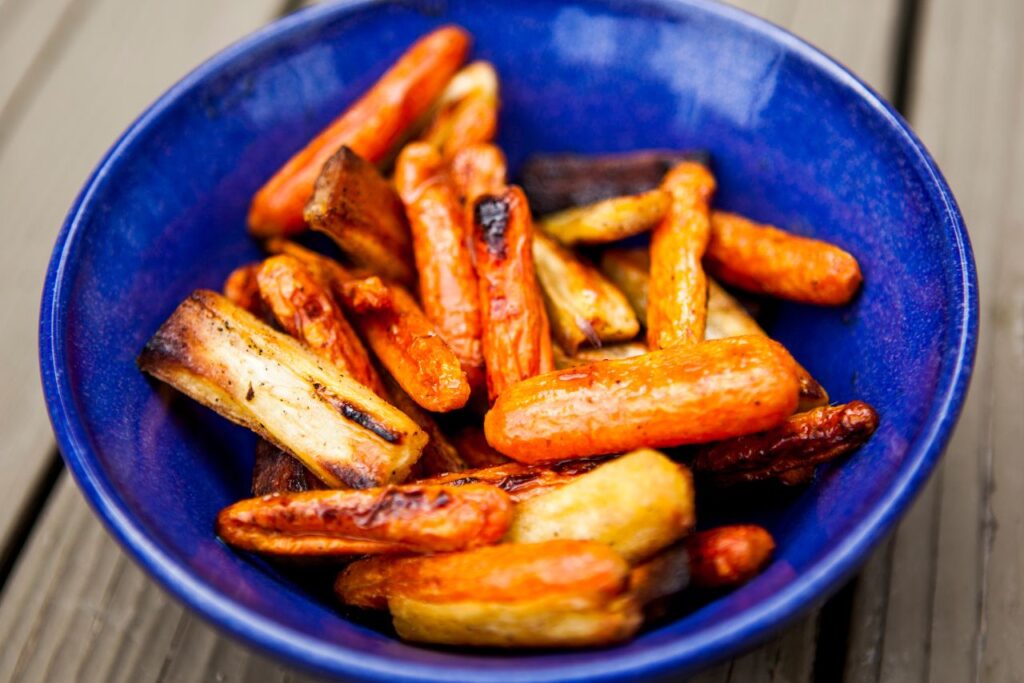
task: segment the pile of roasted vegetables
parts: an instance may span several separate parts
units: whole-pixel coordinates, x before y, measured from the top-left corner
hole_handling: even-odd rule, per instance
[[[730,526],[695,532],[694,483],[728,496],[732,486],[798,486],[813,479],[816,465],[860,447],[877,427],[877,414],[862,401],[832,406],[825,391],[724,287],[812,304],[841,306],[855,294],[862,280],[856,260],[842,249],[711,208],[716,185],[706,156],[655,150],[605,156],[535,155],[522,170],[522,187],[507,184],[504,153],[491,143],[498,122],[498,80],[493,66],[480,61],[461,68],[471,42],[464,30],[446,26],[418,40],[371,89],[280,169],[254,197],[248,219],[251,236],[261,239],[270,257],[234,270],[221,294],[200,289],[185,300],[154,335],[139,358],[140,368],[258,435],[251,498],[229,506],[217,518],[217,533],[228,545],[278,558],[317,557],[339,564],[335,593],[347,605],[390,612],[397,634],[412,641],[460,645],[546,647],[589,646],[627,640],[662,602],[688,585],[719,588],[739,585],[765,567],[775,546],[769,532],[757,526]],[[291,240],[310,228],[332,237],[344,258],[338,261]],[[649,248],[623,246],[623,239],[650,232]]]

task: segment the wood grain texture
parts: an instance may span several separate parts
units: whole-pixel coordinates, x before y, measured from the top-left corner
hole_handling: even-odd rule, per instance
[[[10,49],[30,48],[26,32],[41,31],[49,42],[43,50],[44,68],[32,68],[33,61],[20,61],[29,80],[15,95],[15,106],[0,110],[0,196],[4,249],[0,251],[0,289],[5,299],[0,311],[0,330],[17,330],[2,337],[0,416],[0,471],[0,547],[6,546],[27,497],[52,458],[52,438],[39,387],[36,339],[39,300],[46,264],[63,217],[87,175],[122,129],[152,100],[194,65],[226,44],[265,23],[276,11],[280,0],[233,0],[215,3],[201,2],[136,3],[129,0],[76,0],[72,2],[9,0],[2,8],[17,25],[0,25],[0,69],[5,83],[15,66],[2,60]],[[45,8],[55,13],[49,22],[36,14]]]
[[[1024,507],[1024,472],[1018,458],[1024,430],[1020,416],[1024,383],[1024,246],[1019,238],[1024,227],[1024,206],[1019,189],[1024,180],[1024,47],[1019,38],[1024,21],[1024,5],[1017,0],[984,0],[973,4],[951,0],[930,0],[924,4],[915,72],[911,75],[910,120],[949,180],[969,227],[979,271],[982,331],[973,382],[963,414],[939,473],[896,534],[889,563],[862,579],[852,634],[854,642],[877,641],[873,659],[849,660],[848,681],[1024,681],[1024,650],[1020,647],[1024,609]]]
[[[223,636],[167,598],[109,539],[65,475],[0,600],[0,680],[228,681],[308,681],[313,679],[276,664]],[[167,45],[156,66],[148,62],[136,75],[104,73],[143,45],[210,30],[219,21],[209,15],[229,11],[217,3],[183,2],[181,7],[132,6],[124,0],[73,0],[95,3],[55,64],[46,92],[36,93],[17,124],[22,132],[10,138],[6,151],[0,139],[0,179],[11,178],[41,149],[56,150],[70,143],[76,151],[69,168],[51,169],[67,192],[67,200],[54,206],[38,206],[38,194],[23,196],[42,170],[11,187],[0,187],[0,200],[47,237],[43,240],[25,227],[19,237],[38,265],[22,277],[39,276],[62,212],[82,178],[105,146],[138,110],[188,66],[173,66],[174,51]],[[855,3],[844,0],[745,0],[736,4],[791,29],[844,62],[883,93],[890,90],[899,0],[867,0]],[[701,675],[699,681],[810,681],[819,619],[813,614],[752,652]],[[47,433],[42,411],[26,407],[10,424],[23,426],[25,452],[32,452]],[[43,134],[59,118],[56,109],[82,100],[82,120],[71,132],[53,131],[48,141]],[[112,41],[103,24],[129,22],[118,41]],[[102,68],[73,56],[83,54],[106,59]],[[235,2],[232,10],[256,22],[256,10],[242,11]],[[202,27],[189,25],[178,13],[208,22]],[[230,32],[231,20],[222,16],[219,30]],[[23,311],[7,322],[14,325],[27,315]],[[225,37],[208,47],[211,52],[229,39]],[[7,451],[0,451],[0,464],[6,463]],[[24,289],[39,288],[33,279]],[[113,96],[117,106],[102,101]],[[31,167],[43,169],[41,159]],[[13,222],[12,233],[23,228]]]

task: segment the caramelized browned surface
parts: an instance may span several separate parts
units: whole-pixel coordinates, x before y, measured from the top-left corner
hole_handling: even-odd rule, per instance
[[[314,191],[305,209],[305,218],[313,229],[326,233],[352,261],[385,277],[407,284],[415,283],[411,238],[401,201],[390,184],[380,174],[374,166],[347,147],[343,147],[326,161],[316,182]]]
[[[379,360],[405,391],[422,407],[437,412],[446,412],[463,406],[469,398],[470,388],[466,375],[457,356],[409,293],[398,285],[386,283],[376,276],[342,283],[343,303]]]
[[[254,460],[252,486],[251,490],[254,497],[277,493],[298,492],[325,487],[300,461],[263,439],[259,439],[256,446]]]
[[[542,215],[576,206],[580,206],[619,196],[636,194],[657,188],[668,171],[683,161],[707,162],[707,155],[700,152],[684,152],[668,150],[639,150],[630,152],[602,155],[552,154],[537,154],[530,157],[524,165],[521,175],[524,188],[535,211]]]
[[[652,233],[650,249],[651,264],[647,314],[648,342],[651,349],[663,349],[682,344],[692,344],[704,340],[707,309],[707,281],[701,261],[710,236],[709,204],[716,187],[715,179],[703,165],[692,162],[682,162],[666,175],[661,187],[673,197],[669,211]]]
[[[714,475],[714,480],[722,485],[774,478],[789,470],[800,469],[834,459],[852,451],[868,440],[878,426],[878,415],[870,405],[860,401],[854,401],[843,405],[821,407],[795,415],[773,429],[760,433],[752,434],[705,446],[699,449],[693,461],[695,471]]]
[[[645,232],[653,228],[663,219],[671,204],[671,196],[659,188],[639,194],[616,197],[583,206],[570,208],[544,217],[540,224],[541,230],[563,245],[587,244],[601,244],[616,241]]]
[[[261,318],[262,302],[260,298],[257,277],[260,263],[248,263],[233,270],[225,281],[223,288],[223,293],[225,297],[237,306]]]
[[[257,280],[262,300],[282,329],[303,343],[315,353],[379,395],[386,398],[383,385],[359,337],[348,322],[327,286],[319,280],[296,258],[284,254],[266,259],[259,269]]]
[[[630,589],[638,603],[645,605],[677,593],[685,588],[689,583],[689,556],[684,542],[669,547],[645,562],[634,567],[630,574]]]
[[[796,408],[798,391],[796,364],[781,345],[764,337],[747,336],[657,351],[633,358],[599,362],[541,375],[508,387],[485,417],[485,431],[489,443],[501,452],[525,463],[621,452],[645,446],[666,446],[706,442],[770,429],[784,421]]]
[[[510,462],[510,459],[495,450],[487,441],[482,427],[476,424],[466,424],[450,433],[450,439],[458,450],[463,460],[472,468],[485,468]]]
[[[469,467],[462,458],[458,450],[445,435],[431,414],[418,405],[389,374],[385,373],[383,378],[391,403],[417,423],[424,432],[428,435],[429,439],[422,452],[420,458],[413,467],[410,476],[414,479],[452,472],[461,472]]]
[[[422,484],[443,484],[451,486],[461,486],[478,483],[483,483],[498,487],[508,493],[512,500],[518,503],[549,492],[561,487],[604,462],[601,458],[571,460],[547,465],[526,465],[514,462],[509,462],[488,467],[467,470],[421,479],[415,483]]]
[[[222,510],[217,519],[217,533],[225,542],[243,549],[280,555],[309,553],[314,539],[323,544],[322,554],[344,554],[378,552],[442,552],[476,547],[499,541],[511,520],[512,506],[508,495],[496,487],[480,484],[457,487],[408,484],[361,490],[324,490],[277,494],[241,501]]]
[[[460,67],[469,49],[470,36],[460,28],[446,25],[417,40],[402,56],[366,93],[285,164],[255,195],[248,216],[249,229],[255,236],[266,237],[296,233],[304,228],[303,209],[325,162],[343,145],[374,164],[383,159],[405,134],[410,126],[426,112]]]
[[[435,602],[453,602],[467,600],[510,602],[556,595],[585,597],[595,595],[612,598],[625,590],[629,567],[622,557],[603,544],[589,541],[550,541],[536,544],[506,544],[457,553],[407,558],[370,558],[352,563],[339,576],[334,588],[343,602],[367,608],[383,608],[389,598],[396,595]]]
[[[438,107],[421,138],[435,147],[447,158],[451,158],[461,150],[471,145],[491,141],[496,133],[498,118],[498,78],[493,66],[487,62],[478,61],[468,65],[455,75],[439,99]]]
[[[769,225],[758,224],[738,215],[715,210],[711,218],[712,231],[705,260],[709,272],[725,283],[750,291],[806,303],[824,305],[840,305],[850,301],[863,280],[857,260],[842,249],[822,241],[798,236]]]
[[[735,525],[721,527],[693,534],[685,539],[684,543],[690,559],[690,575],[693,585],[704,587],[729,587],[743,584],[758,574],[769,561],[776,545],[768,531],[761,527],[753,525]]]
[[[503,152],[495,144],[479,143],[465,147],[455,154],[450,163],[451,178],[455,188],[466,203],[470,218],[466,225],[471,224],[472,206],[478,197],[485,194],[500,194],[506,186],[506,160]]]
[[[489,395],[492,401],[511,385],[521,380],[553,369],[549,324],[535,275],[532,251],[533,228],[529,208],[522,190],[513,186],[500,195],[485,195],[477,199],[474,208],[473,239],[483,326],[483,346]]]
[[[462,363],[472,385],[483,379],[483,363],[481,318],[478,286],[464,209],[448,176],[446,166],[439,152],[428,143],[413,143],[404,148],[396,163],[395,183],[403,202],[412,232],[415,258],[419,279],[420,302],[426,315],[435,325]]]
[[[214,292],[199,290],[185,300],[149,341],[138,360],[140,368],[235,422],[249,428],[302,461],[316,476],[331,486],[369,487],[402,479],[419,456],[427,437],[412,420],[362,385],[319,358],[295,339],[276,331]]]

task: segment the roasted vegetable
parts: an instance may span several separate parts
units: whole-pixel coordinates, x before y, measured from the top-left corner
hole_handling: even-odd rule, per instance
[[[709,474],[715,482],[723,486],[739,483],[759,481],[776,478],[788,471],[801,469],[837,458],[858,448],[871,437],[878,425],[878,416],[872,407],[862,401],[854,401],[843,405],[820,407],[791,417],[780,425],[761,433],[750,434],[699,448],[692,462],[696,472]]]
[[[450,165],[450,175],[454,186],[466,204],[469,218],[466,225],[472,225],[472,208],[477,198],[485,194],[497,195],[504,191],[506,184],[506,161],[503,152],[494,144],[474,144],[460,150],[452,159]]]
[[[427,143],[413,143],[404,148],[396,163],[395,182],[403,202],[412,231],[415,258],[419,279],[420,301],[427,316],[435,325],[461,362],[471,385],[482,384],[484,375],[479,290],[464,209],[448,177],[444,162],[437,150]]]
[[[475,424],[467,424],[454,431],[450,435],[450,439],[459,452],[463,460],[472,468],[486,468],[510,462],[509,458],[501,454],[488,444],[482,428]]]
[[[628,564],[604,544],[573,541],[556,541],[526,545],[502,545],[454,554],[409,558],[371,558],[353,563],[342,572],[335,585],[337,594],[348,604],[379,609],[387,604],[399,635],[408,640],[456,645],[523,647],[556,647],[604,645],[626,639],[638,629],[641,619],[638,607],[628,592]]]
[[[604,462],[604,459],[577,459],[549,465],[524,465],[520,463],[510,462],[493,466],[431,477],[416,482],[422,484],[443,484],[453,486],[459,486],[475,483],[486,483],[500,488],[508,493],[514,502],[519,503],[560,488],[583,474],[592,470]]]
[[[693,161],[708,165],[708,155],[703,152],[683,152],[663,150],[641,150],[607,155],[537,154],[528,159],[522,170],[522,183],[534,210],[541,215],[620,196],[638,194],[657,188],[668,171],[682,161]]]
[[[672,196],[671,209],[652,233],[650,251],[651,264],[647,314],[648,344],[652,349],[661,349],[683,344],[691,344],[704,340],[707,302],[707,279],[701,262],[709,237],[709,204],[716,187],[714,177],[703,165],[692,162],[682,162],[666,175],[661,187]]]
[[[661,221],[670,206],[671,196],[658,188],[641,194],[612,198],[584,206],[567,209],[544,217],[539,224],[543,232],[565,245],[584,244],[599,244],[616,241],[650,230]]]
[[[664,550],[653,557],[634,567],[630,574],[630,589],[638,603],[645,606],[668,597],[681,591],[689,585],[689,556],[683,543],[679,543]]]
[[[371,277],[341,283],[341,293],[345,307],[383,365],[405,391],[422,407],[437,412],[445,412],[464,406],[470,396],[470,386],[458,358],[413,299],[411,295],[398,285],[384,283],[380,278]]]
[[[712,229],[705,260],[709,272],[723,282],[750,291],[806,303],[822,305],[843,305],[851,299],[863,280],[857,260],[844,250],[822,241],[797,236],[774,227],[756,223],[736,214],[717,211],[710,216]]]
[[[731,587],[745,583],[758,574],[769,560],[775,547],[775,543],[768,531],[761,527],[753,525],[735,525],[721,527],[692,534],[685,539],[684,544],[689,557],[690,578],[693,585],[712,588]]]
[[[605,343],[633,339],[639,331],[639,324],[634,313],[624,295],[592,266],[584,262],[543,234],[535,233],[532,250],[537,273],[554,337],[568,354],[573,355],[584,342],[598,347]]]
[[[223,287],[224,296],[237,306],[261,318],[264,312],[258,286],[257,277],[260,265],[259,263],[249,263],[235,269],[226,280]]]
[[[227,543],[238,548],[276,555],[336,555],[377,553],[440,552],[472,548],[497,542],[507,530],[511,516],[511,501],[503,491],[492,486],[478,484],[461,487],[402,485],[371,489],[334,491],[324,490],[277,494],[240,501],[222,510],[217,519],[217,533]]]
[[[383,379],[390,402],[413,420],[428,435],[429,439],[422,452],[420,458],[413,467],[410,477],[415,479],[447,473],[456,473],[468,469],[468,465],[431,415],[416,403],[389,374],[384,373]]]
[[[252,486],[252,495],[256,497],[276,493],[304,491],[323,488],[323,484],[297,459],[265,440],[259,438],[255,451]]]
[[[362,385],[322,361],[295,340],[274,330],[215,292],[198,290],[183,302],[154,335],[138,358],[139,367],[236,423],[246,426],[302,461],[319,478],[330,486],[365,488],[404,478],[428,439],[413,421]]]
[[[483,328],[483,349],[485,358],[488,393],[492,401],[509,386],[521,380],[551,370],[553,363],[549,325],[542,298],[536,281],[532,251],[533,229],[529,208],[521,189],[513,186],[500,195],[483,195],[474,204],[473,237],[476,269],[478,274]]]
[[[637,342],[620,343],[596,348],[581,349],[571,356],[567,355],[556,346],[554,350],[555,365],[559,369],[569,368],[592,363],[596,361],[630,358],[642,355],[648,352],[647,345]]]
[[[248,220],[250,231],[259,238],[297,233],[304,228],[303,209],[325,162],[343,145],[373,164],[383,159],[407,132],[411,125],[425,114],[464,61],[470,42],[469,35],[460,28],[448,26],[436,30],[420,39],[379,79],[375,85],[291,159],[257,192],[250,208]]]
[[[577,477],[556,490],[539,495],[517,505],[515,518],[505,540],[514,543],[532,543],[558,539],[593,540],[608,544],[630,562],[637,562],[648,558],[674,543],[691,530],[695,520],[692,478],[685,467],[650,449],[641,449],[622,456]]]
[[[657,447],[707,442],[767,430],[783,422],[796,408],[798,388],[795,363],[782,346],[764,337],[748,336],[659,351],[628,359],[599,362],[540,375],[507,388],[485,417],[485,432],[489,443],[502,453],[522,462],[539,462],[621,452],[646,446]]]
[[[387,399],[382,382],[359,338],[346,319],[327,286],[314,276],[299,260],[287,255],[279,255],[267,259],[259,268],[257,280],[263,302],[282,329],[304,343],[318,356],[332,363],[339,369],[383,398]]]
[[[450,158],[461,150],[473,144],[489,142],[495,136],[498,116],[498,78],[493,66],[489,62],[477,61],[465,67],[455,75],[439,99],[437,109],[421,139],[437,148],[446,158]]]
[[[644,248],[608,250],[604,253],[601,264],[602,270],[626,295],[642,321],[646,316],[649,263],[648,251]],[[710,340],[754,334],[765,335],[764,331],[742,305],[731,296],[725,289],[709,277],[708,287],[707,316],[705,338]],[[815,380],[806,369],[798,365],[800,388],[799,412],[828,404],[828,395],[824,387]]]
[[[374,166],[360,157],[347,147],[343,147],[328,159],[316,181],[314,191],[305,209],[305,218],[313,228],[328,235],[350,259],[374,272],[407,285],[415,282],[412,243],[402,203],[392,187],[380,174]]]

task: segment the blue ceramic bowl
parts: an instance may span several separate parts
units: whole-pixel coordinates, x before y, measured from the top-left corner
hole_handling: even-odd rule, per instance
[[[252,644],[314,670],[368,680],[597,681],[665,677],[695,670],[763,639],[823,599],[858,567],[874,544],[897,522],[934,467],[951,432],[967,386],[977,333],[976,276],[966,232],[950,191],[931,159],[900,117],[853,75],[797,38],[742,12],[700,0],[452,2],[355,2],[312,9],[285,19],[224,51],[192,73],[148,109],[103,159],[70,212],[53,253],[42,302],[40,341],[44,389],[60,448],[87,498],[123,546],[168,590],[213,623]],[[768,525],[778,542],[778,554],[768,570],[748,585],[617,647],[594,651],[523,654],[444,651],[413,646],[345,617],[332,602],[253,558],[224,547],[212,534],[216,511],[247,494],[254,437],[156,385],[137,371],[133,360],[149,336],[185,296],[196,287],[218,288],[231,268],[260,255],[243,228],[249,197],[276,168],[365,88],[418,36],[447,21],[463,25],[476,35],[475,56],[494,61],[502,78],[501,141],[514,168],[534,150],[610,151],[649,147],[706,148],[714,155],[720,206],[837,243],[860,258],[866,282],[854,304],[837,310],[783,305],[774,332],[839,401],[861,398],[879,408],[882,426],[867,446],[843,464],[828,469],[809,490],[771,505],[732,514]]]

